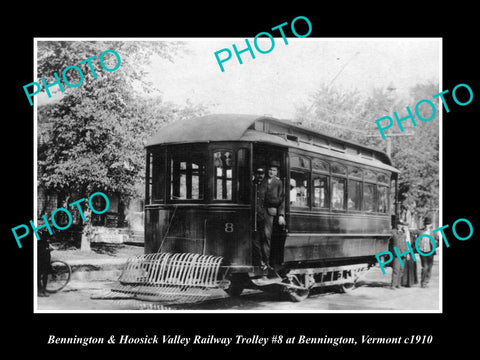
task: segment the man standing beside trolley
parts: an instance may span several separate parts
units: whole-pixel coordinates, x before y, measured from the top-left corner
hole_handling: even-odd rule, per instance
[[[392,247],[396,247],[399,253],[403,253],[409,250],[406,243],[407,239],[407,234],[405,230],[405,227],[398,218],[396,221],[396,229],[392,230]],[[403,273],[404,269],[398,257],[394,257],[392,267],[392,278],[390,288],[393,290],[401,288],[401,280]]]
[[[434,259],[435,251],[430,255],[426,255],[420,256],[422,269],[421,272],[421,288],[427,287],[430,280],[433,264]],[[422,253],[426,254],[432,252],[432,244],[430,240],[426,237],[422,237],[418,243],[419,249]],[[428,235],[433,238],[433,227],[432,220],[428,217],[424,217],[424,230],[421,235]]]

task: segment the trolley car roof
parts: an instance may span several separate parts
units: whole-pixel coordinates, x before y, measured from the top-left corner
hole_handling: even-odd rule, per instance
[[[307,150],[351,161],[364,163],[382,167],[395,172],[399,171],[392,167],[390,158],[383,152],[357,143],[336,138],[301,126],[290,121],[277,119],[272,117],[240,114],[213,114],[205,116],[186,119],[174,122],[165,126],[147,142],[147,147],[164,144],[200,143],[222,141],[240,141],[268,143]]]
[[[245,132],[257,119],[261,119],[262,117],[251,115],[215,114],[200,117],[196,117],[182,120],[171,123],[160,129],[158,133],[151,138],[147,145],[148,146],[159,144],[176,143],[208,142],[213,141],[240,141]]]

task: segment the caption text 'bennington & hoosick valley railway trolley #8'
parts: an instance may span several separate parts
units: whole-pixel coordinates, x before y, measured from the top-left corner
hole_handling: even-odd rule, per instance
[[[313,287],[334,285],[344,291],[352,290],[359,275],[376,263],[375,254],[388,250],[392,221],[397,209],[396,193],[398,173],[385,153],[351,142],[325,135],[290,122],[266,116],[217,114],[180,121],[165,126],[147,144],[146,202],[145,207],[145,254],[129,260],[121,276],[117,290],[144,299],[176,301],[200,298],[207,289],[222,288],[232,295],[238,295],[246,288],[283,291],[295,302],[306,298]],[[278,178],[283,182],[286,224],[282,227],[275,221],[271,244],[271,261],[276,271],[275,277],[265,280],[266,270],[254,264],[252,242],[258,231],[256,186],[253,180],[256,168],[266,169],[271,161],[279,163]]]

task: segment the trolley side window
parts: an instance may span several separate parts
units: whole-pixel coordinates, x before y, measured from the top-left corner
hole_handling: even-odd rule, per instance
[[[204,198],[204,191],[205,157],[199,153],[177,153],[171,155],[171,159],[170,163],[171,187],[170,195],[172,200],[200,200]]]
[[[375,184],[365,183],[364,186],[364,210],[367,212],[374,212],[376,211],[375,192],[376,186]]]
[[[378,188],[378,201],[379,199],[378,206],[378,211],[382,213],[387,213],[389,208],[388,205],[388,201],[389,197],[388,192],[388,187],[379,185]]]
[[[396,216],[397,210],[396,212],[397,198],[397,175],[393,174],[392,174],[390,182],[390,186],[391,192],[390,190],[389,198],[390,214]]]
[[[327,162],[317,158],[313,158],[312,161],[312,170],[313,200],[312,204],[313,208],[318,209],[327,209],[330,207],[329,202],[329,186],[330,164]]]
[[[328,173],[330,172],[330,168],[329,164],[325,161],[315,158],[312,161],[312,170],[315,171],[322,171]]]
[[[310,159],[302,156],[292,155],[290,158],[290,166],[292,169],[290,173],[290,203],[292,207],[309,208],[310,206]]]
[[[348,192],[347,206],[348,210],[360,211],[362,202],[362,187],[363,173],[362,169],[352,166],[348,166],[348,185],[347,194]]]
[[[159,152],[153,153],[152,163],[152,199],[155,203],[155,201],[164,201],[164,193],[165,185],[164,181],[165,181],[164,175],[165,171],[165,161],[163,151]]]
[[[347,170],[345,166],[342,165],[337,163],[333,163],[331,166],[331,169],[332,173],[343,175],[345,175],[347,174]]]
[[[331,197],[332,209],[337,210],[344,210],[345,206],[344,207],[345,199],[345,179],[336,177],[332,177],[332,182],[331,186],[332,190],[331,193]]]
[[[360,211],[361,209],[361,203],[362,185],[361,181],[360,181],[349,179],[348,182],[348,197],[347,206],[349,210],[355,210]]]
[[[292,206],[297,207],[309,207],[309,173],[297,171],[291,171],[290,178],[290,202]]]
[[[310,160],[304,157],[298,156],[291,156],[290,159],[290,167],[295,168],[293,167],[303,169],[310,170]]]
[[[313,174],[313,207],[318,208],[328,208],[328,197],[327,199],[328,193],[328,176],[324,175]]]
[[[345,210],[345,198],[346,182],[346,178],[343,177],[347,175],[347,170],[345,166],[337,163],[332,163],[331,168],[332,174],[337,174],[342,176],[332,176],[331,189],[331,204],[333,210]]]
[[[388,175],[383,173],[379,173],[377,176],[378,186],[377,184],[378,198],[378,211],[381,213],[388,213],[389,211],[389,206],[390,190],[388,186],[389,184],[389,177]]]

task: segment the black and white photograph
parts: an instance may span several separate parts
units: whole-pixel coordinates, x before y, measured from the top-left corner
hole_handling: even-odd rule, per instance
[[[441,235],[440,191],[440,141],[442,41],[438,38],[341,38],[276,37],[266,34],[252,39],[36,39],[37,77],[37,104],[36,212],[39,226],[37,249],[37,311],[157,311],[338,312],[346,311],[441,312]],[[469,88],[458,89],[458,97],[465,104]],[[312,24],[301,17],[295,23]]]
[[[5,348],[20,356],[79,356],[119,358],[243,357],[268,358],[296,356],[337,357],[443,356],[446,351],[469,352],[476,346],[476,283],[478,223],[476,172],[478,99],[474,21],[467,16],[476,12],[463,4],[411,6],[404,2],[378,8],[372,4],[341,4],[336,11],[321,5],[285,9],[288,4],[261,7],[226,3],[217,8],[202,3],[199,10],[184,2],[180,11],[170,4],[77,4],[74,12],[53,4],[8,12],[13,21],[4,23],[4,125],[4,201],[2,221],[6,285],[2,295],[6,329]]]

